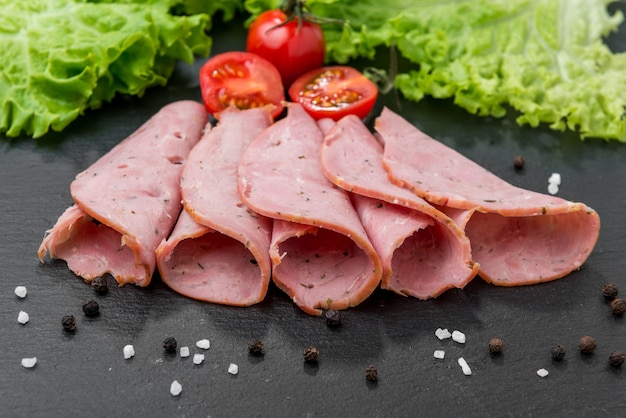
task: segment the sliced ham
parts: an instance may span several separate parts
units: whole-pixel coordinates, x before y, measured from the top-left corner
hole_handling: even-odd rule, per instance
[[[391,183],[382,164],[383,148],[357,116],[345,116],[332,128],[324,121],[324,128],[327,132],[321,150],[322,169],[327,178],[337,185],[353,193],[353,200],[365,228],[383,263],[383,273],[381,287],[400,294],[425,299],[437,296],[449,288],[463,288],[476,274],[479,266],[472,262],[470,242],[461,228],[449,217],[408,190]]]
[[[333,186],[323,175],[320,164],[319,151],[323,136],[315,122],[297,103],[289,106],[288,116],[267,129],[252,142],[243,155],[239,168],[239,190],[244,201],[254,211],[275,219],[270,250],[273,278],[278,287],[285,291],[302,310],[310,314],[320,314],[323,309],[343,309],[357,305],[367,298],[378,286],[382,272],[381,263],[346,192]]]
[[[252,140],[271,124],[271,117],[266,109],[257,108],[245,110],[229,109],[220,113],[218,126],[206,131],[202,139],[192,150],[182,173],[181,188],[184,208],[170,237],[157,248],[158,269],[164,282],[175,291],[189,297],[210,302],[238,306],[247,306],[263,301],[268,288],[271,272],[269,253],[272,225],[272,220],[252,211],[242,202],[237,189],[237,169],[244,150]]]
[[[454,150],[428,136],[398,115],[385,108],[374,126],[384,142],[384,164],[392,181],[434,204],[458,210],[468,210],[472,215],[458,217],[466,222],[465,229],[471,243],[473,259],[481,265],[479,274],[488,282],[504,286],[531,284],[560,278],[579,268],[586,260],[597,242],[600,228],[599,215],[585,204],[567,201],[561,198],[526,190],[509,184]]]
[[[191,101],[179,101],[164,107],[135,132],[77,176],[70,186],[71,194],[75,204],[65,211],[52,229],[48,231],[38,251],[42,263],[48,251],[51,257],[65,260],[72,271],[88,282],[109,272],[120,284],[133,283],[142,286],[148,285],[156,266],[155,250],[158,245],[171,231],[181,209],[179,184],[181,171],[189,152],[198,141],[207,121],[207,114],[202,104]]]

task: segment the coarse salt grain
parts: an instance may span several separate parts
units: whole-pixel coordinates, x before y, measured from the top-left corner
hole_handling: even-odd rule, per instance
[[[234,364],[235,363],[230,363],[229,367],[228,368],[228,373],[234,375],[238,374],[238,365]]]
[[[133,345],[125,345],[123,349],[124,358],[127,359],[129,359],[135,355],[135,351]]]
[[[549,183],[557,185],[557,186],[561,184],[561,177],[559,173],[552,173],[548,180]]]
[[[548,186],[548,193],[552,195],[554,195],[558,193],[559,189],[558,185],[554,184],[555,183],[550,183]]]
[[[542,369],[537,370],[537,375],[538,375],[543,378],[544,377],[548,376],[549,372],[544,368],[540,368]]]
[[[207,339],[203,339],[196,342],[196,346],[203,349],[209,349],[210,347],[210,341]]]
[[[462,369],[463,374],[467,376],[471,375],[472,373],[471,369],[468,364],[463,357],[461,357],[458,359],[458,363]]]
[[[27,290],[25,286],[17,286],[14,291],[15,295],[20,298],[25,298],[27,294]]]
[[[170,390],[170,394],[173,396],[179,396],[182,391],[182,385],[176,380],[175,380],[171,383]]]
[[[189,347],[185,346],[186,347],[181,347],[179,353],[180,351],[180,357],[183,358],[187,357],[191,354],[190,353]]]
[[[451,336],[454,341],[458,343],[464,344],[466,341],[466,339],[465,334],[457,330],[456,330],[452,332]]]
[[[35,357],[31,357],[33,358],[22,358],[21,363],[21,365],[25,368],[31,368],[35,366],[37,362],[37,358]]]
[[[433,354],[434,358],[441,359],[443,359],[445,356],[445,351],[443,350],[435,350]]]
[[[203,354],[194,354],[193,359],[193,363],[197,365],[201,364],[204,360],[205,359],[205,355]]]
[[[435,331],[435,335],[441,340],[445,339],[450,338],[452,334],[446,329],[439,328]]]
[[[29,322],[29,317],[28,313],[24,312],[25,311],[20,311],[18,315],[18,322],[21,324],[25,324]]]

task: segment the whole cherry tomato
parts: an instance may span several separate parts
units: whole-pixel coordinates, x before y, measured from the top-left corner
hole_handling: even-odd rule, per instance
[[[347,114],[353,114],[364,119],[372,110],[377,100],[378,90],[375,84],[356,69],[346,66],[328,66],[313,70],[300,76],[290,87],[288,93],[292,101],[300,103],[307,112],[315,119],[330,118],[337,121]]]
[[[241,109],[273,105],[272,116],[276,117],[280,114],[284,107],[283,103],[285,99],[284,90],[278,70],[268,61],[252,53],[232,51],[216,55],[210,58],[202,67],[199,75],[201,94],[208,113],[215,114],[231,106]]]
[[[293,81],[305,72],[323,66],[325,54],[325,43],[323,34],[320,26],[303,18],[294,18],[288,21],[287,15],[282,10],[269,10],[259,15],[249,27],[246,44],[246,51],[257,54],[271,62],[278,70],[281,75],[283,84],[286,88],[291,85]]]

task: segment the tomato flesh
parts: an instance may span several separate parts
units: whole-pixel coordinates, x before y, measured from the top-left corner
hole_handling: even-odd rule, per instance
[[[299,102],[314,119],[330,118],[337,121],[347,114],[352,114],[364,119],[371,111],[375,104],[378,94],[377,86],[357,70],[346,66],[331,66],[317,69],[304,74],[293,83],[289,89],[289,96],[293,102]]]
[[[266,60],[254,54],[243,52],[226,52],[210,58],[201,68],[199,77],[202,98],[208,112],[214,115],[229,107],[235,107],[243,109],[273,105],[272,116],[277,117],[283,110],[285,97],[280,75],[275,67]]]
[[[246,43],[246,51],[257,54],[271,62],[278,70],[282,77],[283,85],[288,88],[298,77],[306,72],[322,66],[325,58],[325,42],[322,30],[318,24],[303,20],[294,19],[286,23],[287,17],[284,12],[277,10],[269,10],[258,16],[249,27]]]

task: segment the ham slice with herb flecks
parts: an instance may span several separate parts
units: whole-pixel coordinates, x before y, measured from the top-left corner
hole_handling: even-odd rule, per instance
[[[402,295],[426,299],[437,296],[449,288],[462,288],[477,275],[479,265],[472,263],[470,242],[461,228],[449,217],[409,191],[390,182],[382,164],[383,148],[359,118],[350,114],[338,121],[334,127],[325,126],[326,133],[321,151],[322,169],[327,178],[340,187],[353,193],[353,201],[368,234],[382,261],[384,270],[380,286]]]
[[[190,153],[182,174],[181,189],[184,208],[170,237],[157,248],[158,269],[164,283],[177,292],[189,297],[210,302],[238,306],[247,306],[263,301],[268,288],[271,272],[269,253],[272,225],[272,220],[253,212],[242,202],[237,189],[237,169],[244,150],[253,139],[272,123],[268,109],[258,108],[243,110],[229,108],[219,114],[219,124],[206,132],[201,140]]]
[[[320,314],[323,309],[344,309],[357,305],[368,297],[378,286],[382,271],[381,263],[346,192],[336,187],[325,178],[321,170],[319,152],[323,136],[315,121],[297,104],[290,104],[286,117],[268,128],[251,143],[244,154],[239,167],[239,190],[243,200],[256,212],[275,219],[270,250],[273,278],[278,287],[285,291],[302,310],[310,314]]]
[[[75,204],[65,211],[51,230],[47,232],[37,253],[42,262],[48,251],[51,257],[65,260],[72,271],[88,282],[99,276],[110,273],[120,285],[132,283],[142,286],[148,286],[156,265],[155,250],[158,245],[171,231],[181,209],[179,184],[182,168],[189,152],[200,138],[208,117],[204,107],[199,103],[192,101],[179,101],[164,107],[135,132],[77,176],[70,186],[71,194]]]
[[[584,263],[598,240],[600,225],[599,215],[586,205],[516,187],[504,181],[454,150],[428,136],[404,119],[388,109],[384,109],[374,126],[384,142],[384,164],[390,178],[393,182],[410,190],[417,195],[438,206],[471,211],[471,216],[465,216],[465,231],[471,242],[473,259],[481,265],[479,275],[488,282],[503,286],[525,285],[557,279],[580,267]]]

